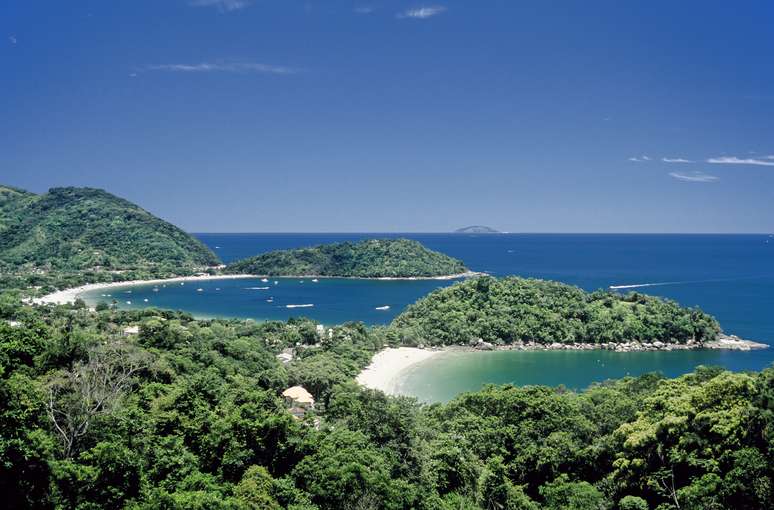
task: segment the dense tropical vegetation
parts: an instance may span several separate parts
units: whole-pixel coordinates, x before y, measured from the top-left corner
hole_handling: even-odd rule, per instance
[[[624,295],[602,291],[588,293],[576,287],[556,282],[515,277],[505,278],[481,277],[435,291],[409,307],[392,324],[402,330],[406,338],[421,339],[423,343],[432,345],[465,343],[478,338],[498,344],[509,344],[517,342],[558,343],[615,343],[635,341],[648,342],[658,341],[666,343],[706,342],[717,339],[720,329],[717,320],[697,309],[682,307],[671,301],[636,293]]]
[[[101,190],[88,188],[52,188],[48,193],[37,195],[13,188],[0,186],[0,268],[5,272],[31,272],[101,270],[162,270],[207,266],[219,263],[217,256],[196,239],[178,228],[152,215],[136,205]]]
[[[369,277],[429,277],[459,274],[468,271],[462,262],[443,254],[428,249],[416,241],[404,239],[372,239],[354,243],[348,242],[327,244],[309,248],[274,251],[232,263],[227,266],[226,271],[232,273],[243,273],[272,276],[310,276]]]
[[[674,380],[652,375],[606,382],[577,393],[560,388],[491,386],[444,404],[422,405],[409,398],[395,398],[357,386],[351,379],[383,345],[401,341],[396,330],[348,324],[321,331],[311,320],[259,323],[249,321],[195,320],[187,314],[154,310],[120,312],[103,305],[94,313],[83,306],[37,307],[21,306],[15,291],[0,296],[0,490],[5,508],[262,509],[512,509],[587,510],[768,509],[774,495],[774,368],[758,373],[733,373],[707,367]],[[285,387],[302,383],[317,398],[318,410],[299,422],[287,412],[279,395]],[[295,359],[284,365],[274,356],[288,346],[294,349]],[[139,334],[127,334],[127,327],[137,325]]]

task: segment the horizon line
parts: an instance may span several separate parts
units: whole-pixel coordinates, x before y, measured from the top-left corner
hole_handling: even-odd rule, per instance
[[[185,231],[192,235],[203,234],[241,235],[250,234],[298,235],[302,234],[329,235],[333,234],[340,235],[345,234],[349,235],[362,234],[387,234],[391,235],[402,234],[465,235],[480,235],[487,236],[510,235],[631,235],[718,235],[753,235],[770,236],[774,235],[774,231],[770,232],[576,232],[542,231],[503,232],[489,233],[471,233],[448,231]]]

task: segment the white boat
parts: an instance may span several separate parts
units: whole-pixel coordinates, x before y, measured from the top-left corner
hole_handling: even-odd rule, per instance
[[[389,310],[390,308],[390,306],[388,305],[383,305],[385,306],[380,306],[375,308],[375,310]]]
[[[142,301],[146,302],[150,301],[146,298]]]
[[[126,301],[126,304],[131,305],[132,302],[130,301]]]
[[[290,304],[285,306],[287,307],[285,308],[303,308],[314,307],[314,304]]]
[[[270,281],[266,278],[262,278],[261,281],[261,282],[265,282],[263,283]]]
[[[312,282],[316,283],[320,281],[317,279],[312,279]]]
[[[203,289],[202,288],[198,288],[197,291],[198,292],[203,292]]]
[[[155,292],[159,292],[159,289],[158,288],[154,288],[153,291]]]
[[[274,281],[274,285],[278,285],[278,281]]]
[[[271,287],[265,286],[267,287],[248,287],[247,290],[267,290]]]

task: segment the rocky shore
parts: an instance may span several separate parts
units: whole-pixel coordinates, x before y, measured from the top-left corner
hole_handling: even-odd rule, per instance
[[[562,343],[556,342],[548,344],[533,342],[517,342],[512,344],[500,345],[486,342],[481,339],[471,342],[469,348],[482,351],[491,350],[518,350],[522,351],[561,350],[593,350],[598,349],[619,352],[668,351],[703,349],[720,349],[745,351],[768,348],[769,345],[739,338],[734,335],[721,334],[716,341],[706,342],[698,342],[690,340],[684,344],[666,343],[660,341],[648,342],[642,342],[636,341],[620,343]]]

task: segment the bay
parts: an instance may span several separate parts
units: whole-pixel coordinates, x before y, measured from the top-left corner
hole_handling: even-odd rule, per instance
[[[486,234],[482,235],[393,233],[293,234],[207,234],[195,234],[226,262],[270,251],[369,238],[409,238],[464,261],[469,268],[499,276],[514,275],[556,280],[592,290],[617,286],[621,292],[636,291],[672,299],[686,306],[698,306],[717,317],[726,332],[774,345],[774,238],[768,234],[728,235],[528,234]],[[224,280],[163,287],[156,293],[151,285],[112,290],[122,308],[153,306],[185,310],[199,317],[233,317],[265,320],[304,316],[329,324],[358,320],[370,324],[386,324],[406,306],[435,289],[454,282],[433,280],[397,281],[334,279],[305,280],[284,278],[268,284],[259,280]],[[685,351],[665,353],[536,352],[455,353],[435,357],[401,375],[400,390],[428,401],[444,400],[460,391],[475,390],[487,382],[558,385],[579,388],[606,378],[659,370],[669,377],[688,372],[700,364],[715,364],[735,370],[759,370],[774,363],[774,349],[746,352],[714,351]],[[106,299],[97,292],[86,296],[89,302]],[[288,306],[313,303],[312,307],[288,308]]]

